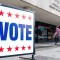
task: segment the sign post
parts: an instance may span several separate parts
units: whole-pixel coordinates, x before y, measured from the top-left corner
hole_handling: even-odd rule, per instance
[[[0,57],[5,57],[14,56],[21,55],[30,54],[34,54],[34,12],[30,11],[26,11],[22,9],[15,8],[3,5],[1,5],[0,8]],[[33,55],[32,58],[33,60]]]

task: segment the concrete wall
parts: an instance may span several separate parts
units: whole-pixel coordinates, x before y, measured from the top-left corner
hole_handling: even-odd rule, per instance
[[[43,9],[56,15],[60,16],[60,0],[22,0],[25,1],[31,4]]]

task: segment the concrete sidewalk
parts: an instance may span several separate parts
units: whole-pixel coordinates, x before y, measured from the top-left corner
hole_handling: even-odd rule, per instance
[[[49,42],[51,43],[35,43],[35,48],[41,48],[50,47],[54,45],[56,43],[53,42]]]

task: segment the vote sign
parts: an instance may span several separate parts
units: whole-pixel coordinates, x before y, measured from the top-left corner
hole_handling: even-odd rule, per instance
[[[33,25],[34,19],[34,13],[33,12],[23,11],[25,10],[20,10],[8,7],[4,6],[0,6],[0,57],[3,56],[18,55],[22,54],[26,54],[33,53],[33,41],[34,43],[33,39],[34,29],[34,23]]]

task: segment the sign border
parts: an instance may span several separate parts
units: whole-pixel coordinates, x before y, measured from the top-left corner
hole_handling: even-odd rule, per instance
[[[0,6],[7,7],[14,9],[20,10],[32,13],[34,14],[33,18],[34,16],[33,21],[34,19],[33,24],[34,25],[33,28],[35,28],[35,11],[27,10],[22,8],[18,8],[14,6],[10,6],[2,4],[0,4]],[[34,34],[34,30],[33,32],[33,53],[29,53],[19,54],[10,55],[0,56],[0,58],[10,57],[15,56],[25,55],[29,55],[30,54],[35,55],[35,47]]]

